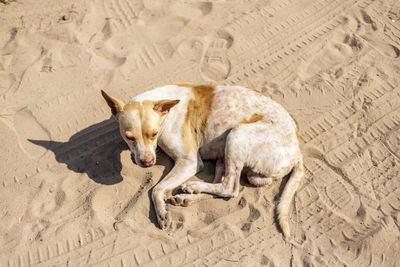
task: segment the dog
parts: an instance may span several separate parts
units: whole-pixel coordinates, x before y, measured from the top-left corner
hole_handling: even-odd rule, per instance
[[[174,166],[164,179],[154,187],[151,195],[160,228],[165,229],[171,225],[171,217],[166,206],[166,199],[173,198],[173,203],[186,205],[192,201],[199,199],[200,192],[228,198],[237,197],[239,193],[239,180],[242,172],[246,172],[248,181],[255,186],[267,185],[291,173],[277,206],[278,222],[285,238],[290,238],[288,217],[290,203],[300,183],[304,173],[302,154],[299,145],[299,138],[295,122],[283,107],[262,92],[239,86],[220,86],[196,84],[175,84],[160,87],[135,96],[126,104],[102,91],[103,96],[111,110],[113,116],[119,123],[121,135],[131,151],[135,162],[142,167],[150,167],[156,163],[156,152],[157,145],[175,161]],[[187,180],[203,168],[202,160],[217,160],[214,183]],[[180,187],[185,194],[172,195],[172,191]]]

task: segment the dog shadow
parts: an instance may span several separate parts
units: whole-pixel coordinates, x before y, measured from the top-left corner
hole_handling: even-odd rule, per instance
[[[72,135],[67,142],[62,142],[47,140],[37,140],[27,139],[32,143],[43,147],[53,152],[58,162],[67,165],[68,169],[78,173],[86,173],[94,182],[106,185],[111,185],[119,183],[123,180],[121,173],[122,167],[120,157],[121,152],[128,148],[121,138],[118,127],[118,123],[112,118],[90,126]]]
[[[90,126],[72,135],[67,142],[63,142],[48,140],[37,140],[27,139],[32,143],[42,147],[53,152],[58,163],[65,164],[71,170],[77,173],[86,173],[90,179],[97,183],[105,185],[113,185],[119,183],[123,180],[121,173],[122,168],[121,159],[121,152],[128,149],[120,134],[118,124],[112,117],[108,119]],[[136,192],[132,192],[132,197],[127,205],[126,210],[121,211],[121,219],[133,207],[141,196],[147,193],[151,201],[151,193],[154,186],[151,186],[153,177],[153,173],[149,170],[147,177],[140,186],[140,190]],[[158,150],[157,164],[165,167],[162,174],[161,179],[167,175],[173,166],[173,160],[168,157],[164,152]],[[149,219],[154,225],[158,227],[157,217],[152,204],[149,213]],[[131,158],[133,165],[135,161]]]

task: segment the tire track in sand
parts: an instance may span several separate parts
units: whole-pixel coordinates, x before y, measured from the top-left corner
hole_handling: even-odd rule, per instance
[[[115,260],[115,264],[125,264],[133,259],[135,264],[149,264],[153,262],[168,262],[181,264],[200,263],[204,256],[210,264],[221,261],[221,257],[233,255],[240,246],[255,250],[261,243],[265,249],[273,245],[264,246],[272,239],[280,237],[279,233],[270,234],[269,227],[262,226],[245,237],[238,237],[234,231],[227,229],[217,232],[213,237],[204,237],[196,240],[189,237],[184,238],[172,246],[161,243],[153,244],[150,248],[130,246],[126,246],[126,250],[120,255],[110,255],[105,259],[99,256],[98,260],[111,261]],[[325,224],[329,226],[331,217],[341,221],[330,231],[337,231],[340,227],[349,222],[336,216],[332,211],[324,211],[324,202],[319,201],[318,194],[312,193],[313,187],[306,185],[299,190],[297,198],[304,200],[299,201],[304,212],[299,214],[299,218],[305,225],[305,230],[310,230],[310,237],[323,238],[322,232],[312,230]],[[99,245],[99,254],[104,253],[110,249],[114,243],[113,235],[109,234],[94,240],[89,240],[84,248],[74,245],[73,249],[65,248],[65,253],[39,252],[38,260],[31,260],[35,264],[49,265],[53,263],[61,263],[71,259],[71,255],[78,256],[73,259],[83,262],[93,252],[90,248]],[[336,127],[344,118],[348,118],[355,112],[350,104],[344,104],[336,113],[313,124],[314,125],[300,134],[305,142],[313,140],[325,132],[327,127]],[[311,181],[311,177],[318,174],[318,170],[325,170],[327,166],[309,163],[305,165],[308,170],[306,181]],[[330,29],[325,25],[316,33],[303,37],[306,46]],[[284,58],[284,50],[276,49],[273,55],[277,55],[275,63],[281,62]],[[365,93],[368,97],[383,97],[382,89]],[[333,163],[341,165],[357,151],[351,151],[351,153]],[[344,203],[348,203],[347,198],[333,200],[331,206],[339,206]],[[244,72],[235,74],[231,81],[240,81],[240,77],[246,77],[249,73]],[[389,122],[385,122],[377,126],[378,136],[386,134],[381,132]],[[376,228],[371,224],[362,229],[364,233],[373,232]],[[116,240],[120,245],[129,244],[128,239],[133,237],[129,236],[122,240]],[[315,214],[321,215],[326,214],[326,218],[318,222]],[[12,259],[9,263],[25,262],[18,256],[16,260]],[[386,193],[381,195],[389,199],[393,193]],[[51,245],[49,251],[53,251],[56,245]],[[392,125],[388,131],[398,129]],[[399,124],[395,119],[392,123]],[[355,229],[354,234],[361,229]],[[345,5],[341,10],[349,7]],[[330,199],[328,195],[325,203]],[[389,115],[389,119],[395,118]],[[387,164],[385,160],[383,164]]]

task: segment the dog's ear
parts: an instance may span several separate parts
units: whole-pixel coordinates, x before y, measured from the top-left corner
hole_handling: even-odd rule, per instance
[[[172,108],[181,101],[179,100],[162,100],[154,102],[154,110],[161,113],[161,115],[163,115],[167,114],[170,110]]]
[[[117,114],[122,110],[125,104],[125,103],[109,95],[102,90],[101,91],[102,95],[106,101],[108,105],[111,109],[111,111],[115,119],[118,120]]]

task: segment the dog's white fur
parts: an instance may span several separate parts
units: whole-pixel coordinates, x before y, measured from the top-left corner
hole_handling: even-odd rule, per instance
[[[276,179],[280,179],[291,172],[290,177],[284,189],[277,209],[279,222],[285,237],[289,238],[290,234],[288,219],[289,206],[303,175],[303,165],[295,123],[286,110],[261,92],[238,86],[218,86],[179,84],[160,87],[134,97],[127,104],[102,92],[115,117],[120,123],[121,135],[127,143],[134,156],[136,163],[146,167],[155,165],[155,151],[157,143],[176,163],[168,175],[152,190],[152,198],[161,228],[167,228],[171,221],[165,202],[166,197],[171,197],[173,203],[186,205],[191,201],[200,199],[199,195],[190,195],[194,193],[207,193],[225,197],[236,197],[239,193],[239,179],[242,171],[246,171],[249,182],[258,186],[268,184]],[[218,159],[215,183],[208,183],[197,181],[185,182],[202,168],[202,159]],[[171,196],[171,191],[180,186],[186,194]]]

